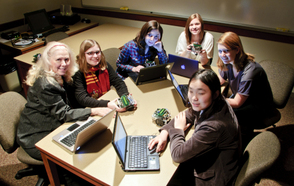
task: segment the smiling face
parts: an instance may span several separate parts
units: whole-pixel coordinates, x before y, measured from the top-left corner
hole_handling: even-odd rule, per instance
[[[161,36],[159,31],[158,29],[154,29],[150,31],[150,33],[149,31],[145,37],[145,43],[150,47],[154,45],[159,39],[160,41]]]
[[[61,76],[65,75],[68,69],[70,62],[69,54],[66,48],[62,47],[57,47],[59,48],[55,48],[51,53],[50,61],[52,70],[55,73]]]
[[[89,65],[93,67],[98,65],[101,60],[101,49],[96,45],[94,45],[94,46],[88,49],[85,53],[85,57],[86,61]]]
[[[189,30],[192,35],[197,35],[201,33],[201,25],[202,27],[201,23],[198,18],[194,18],[194,20],[193,18],[189,25]]]
[[[223,62],[225,64],[229,64],[229,63],[233,64],[237,54],[238,54],[239,50],[237,49],[232,50],[227,48],[226,46],[225,48],[225,45],[219,43],[218,46],[218,54],[220,58]]]
[[[198,79],[192,79],[189,85],[188,98],[193,110],[198,112],[207,108],[211,105],[213,100],[211,91],[208,86]]]

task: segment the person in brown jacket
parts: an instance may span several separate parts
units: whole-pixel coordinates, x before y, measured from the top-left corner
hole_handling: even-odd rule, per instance
[[[220,82],[217,75],[211,70],[201,69],[193,74],[189,82],[188,98],[189,100],[189,107],[186,111],[181,112],[171,121],[160,129],[160,134],[149,143],[149,149],[153,149],[157,144],[156,151],[161,153],[166,147],[169,140],[170,142],[170,149],[172,158],[175,162],[180,163],[176,171],[167,185],[213,185],[224,186],[233,185],[239,168],[238,164],[241,153],[241,134],[237,119],[231,107],[221,94]],[[194,128],[192,137],[186,140],[185,137],[191,128]]]

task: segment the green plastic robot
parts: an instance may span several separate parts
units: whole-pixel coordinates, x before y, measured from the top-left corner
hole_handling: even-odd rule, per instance
[[[134,100],[131,95],[122,95],[121,98],[118,98],[117,103],[120,108],[126,108],[126,110],[133,110],[134,108],[134,104],[135,104]]]
[[[158,126],[162,126],[166,124],[170,121],[171,117],[171,115],[169,111],[167,110],[169,109],[163,108],[159,108],[153,113],[152,117],[152,121],[156,123]]]

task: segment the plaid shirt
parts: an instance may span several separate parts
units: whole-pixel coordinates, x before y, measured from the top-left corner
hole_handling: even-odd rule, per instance
[[[154,61],[154,56],[152,59],[152,55],[149,50],[144,56],[141,56],[138,52],[138,45],[132,40],[130,41],[124,45],[119,56],[119,57],[116,62],[118,69],[122,71],[128,72],[132,72],[132,68],[137,66],[140,65],[144,65],[146,61]],[[164,49],[162,52],[157,52],[159,63],[162,64],[166,63],[169,60]],[[124,79],[123,75],[119,74],[119,72],[117,71],[119,76]]]

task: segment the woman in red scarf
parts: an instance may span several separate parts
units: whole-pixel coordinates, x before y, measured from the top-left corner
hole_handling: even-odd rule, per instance
[[[77,62],[79,66],[79,70],[74,76],[75,93],[75,97],[79,105],[83,107],[107,107],[112,109],[116,108],[117,111],[125,111],[125,109],[121,109],[117,106],[116,101],[117,99],[111,101],[107,100],[97,99],[110,90],[110,86],[114,86],[120,98],[123,94],[129,94],[127,87],[123,80],[119,78],[117,74],[113,69],[110,64],[107,63],[103,53],[100,46],[97,41],[89,39],[82,41],[80,48],[79,54],[77,57]]]

